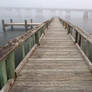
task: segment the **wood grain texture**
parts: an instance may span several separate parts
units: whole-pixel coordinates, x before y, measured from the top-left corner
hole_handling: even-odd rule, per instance
[[[12,89],[11,88],[11,92],[92,92],[92,75],[87,66],[83,57],[79,51],[69,35],[67,35],[67,31],[65,30],[64,29],[62,25],[58,19],[54,19],[50,25],[48,30],[46,34],[42,40],[39,47],[36,50],[30,58],[28,58],[28,61],[20,73]]]

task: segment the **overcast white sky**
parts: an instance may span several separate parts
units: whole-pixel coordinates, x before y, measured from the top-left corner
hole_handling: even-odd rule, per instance
[[[43,8],[77,8],[88,9],[92,9],[92,0],[0,0],[0,6],[3,7],[28,7]]]

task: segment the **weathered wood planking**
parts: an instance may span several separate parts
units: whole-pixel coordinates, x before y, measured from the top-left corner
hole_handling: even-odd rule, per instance
[[[41,42],[39,47],[36,50],[33,55],[29,58],[28,57],[28,61],[21,72],[20,73],[12,89],[11,88],[11,92],[92,92],[92,75],[88,68],[88,67],[85,62],[85,60],[76,46],[73,42],[69,34],[68,36],[67,33],[64,29],[62,25],[59,21],[58,19],[54,19],[50,26],[49,27],[48,31]]]

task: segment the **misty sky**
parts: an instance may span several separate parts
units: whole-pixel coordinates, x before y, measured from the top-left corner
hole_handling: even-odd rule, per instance
[[[0,0],[0,7],[26,7],[41,8],[77,8],[88,9],[92,9],[92,0]]]

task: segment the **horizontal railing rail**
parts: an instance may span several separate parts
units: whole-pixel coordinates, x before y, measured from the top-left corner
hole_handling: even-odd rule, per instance
[[[42,23],[33,23],[32,18],[29,23],[27,20],[24,20],[24,23],[18,23],[20,22],[17,23],[12,20],[14,19],[10,19],[10,22],[8,23],[5,22],[5,20],[2,20],[2,28],[4,32],[6,31],[6,27],[11,27],[11,31],[13,31],[15,25],[16,26],[24,26],[25,27],[25,31],[27,31],[29,28],[30,26],[31,30],[34,26],[37,26],[41,24]]]
[[[87,57],[89,61],[88,63],[90,68],[92,68],[92,39],[88,33],[80,28],[74,25],[68,21],[62,20],[64,19],[59,18],[59,19],[63,25],[65,29],[66,29],[68,34],[72,34],[71,35],[75,43],[77,43],[77,44],[81,49]]]
[[[53,19],[52,19],[50,20],[49,20],[45,22],[40,25],[39,26],[36,30],[30,30],[26,32],[22,35],[18,37],[13,40],[9,41],[7,45],[1,48],[0,49],[0,89],[2,89],[2,88],[8,81],[8,80],[16,78],[15,77],[15,71],[18,66],[23,59],[24,59],[27,54],[36,44],[39,45],[39,41],[42,35],[43,34],[45,33],[45,29],[49,27],[48,26]]]

